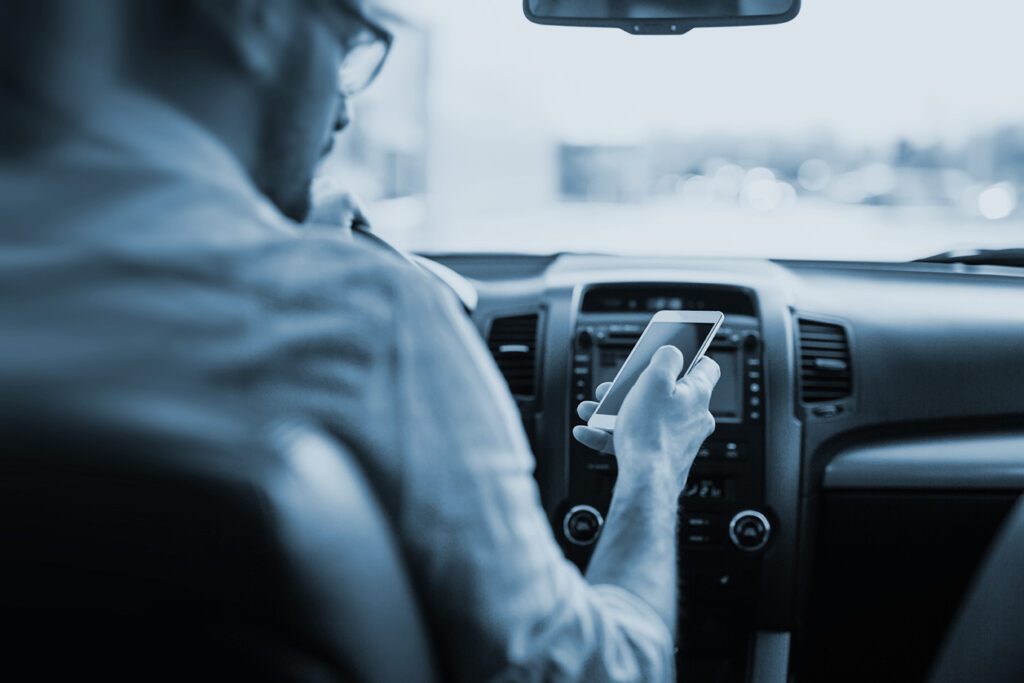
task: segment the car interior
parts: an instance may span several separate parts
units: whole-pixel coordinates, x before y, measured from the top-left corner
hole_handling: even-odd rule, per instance
[[[1024,669],[1024,255],[1013,248],[944,249],[886,259],[687,254],[685,250],[543,250],[410,248],[358,233],[357,238],[401,251],[459,298],[509,386],[536,457],[535,476],[547,517],[566,557],[584,570],[599,540],[616,484],[616,458],[589,449],[572,438],[577,405],[614,377],[651,318],[658,311],[722,311],[726,319],[707,351],[723,371],[710,405],[718,427],[699,452],[680,502],[678,533],[680,588],[677,663],[679,681],[782,683],[789,681],[1022,681]],[[334,443],[304,425],[281,425],[276,451],[254,454],[255,465],[242,473],[221,455],[236,442],[189,444],[146,433],[124,434],[63,417],[59,434],[38,428],[46,414],[3,421],[8,451],[0,484],[6,612],[24,625],[9,655],[41,676],[68,669],[69,661],[47,656],[46,643],[73,643],[66,657],[84,669],[117,650],[124,673],[150,679],[186,675],[197,661],[216,674],[262,678],[374,681],[444,681],[444,666],[431,652],[430,632],[370,484]],[[634,41],[676,41],[748,31],[797,31],[818,0],[599,2],[525,0],[518,19],[549,36],[614,30]],[[1008,241],[1024,239],[1024,210],[1013,204],[1003,219]],[[303,533],[325,517],[346,520],[330,539]],[[328,472],[315,464],[326,453],[345,465]],[[618,239],[629,242],[633,225],[624,224]],[[691,174],[679,187],[696,188]]]
[[[1019,271],[1002,267],[902,264],[717,261],[567,255],[548,257],[450,256],[440,260],[474,281],[481,296],[474,317],[514,391],[538,457],[537,476],[548,512],[568,557],[585,567],[614,490],[615,462],[570,440],[575,405],[614,373],[656,309],[724,310],[727,319],[708,352],[724,370],[712,404],[718,429],[700,452],[681,500],[679,531],[682,580],[680,680],[769,680],[763,667],[791,667],[796,680],[924,680],[969,594],[995,541],[1022,491],[1020,378],[1024,293]],[[988,638],[1020,642],[1019,629],[993,616],[983,626]]]

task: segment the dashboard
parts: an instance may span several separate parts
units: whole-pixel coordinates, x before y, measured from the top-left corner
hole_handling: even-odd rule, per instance
[[[469,280],[479,297],[472,316],[516,398],[537,459],[536,475],[546,512],[567,557],[585,571],[614,492],[615,458],[592,451],[571,439],[576,405],[614,375],[655,310],[722,310],[726,321],[708,351],[724,370],[712,406],[718,427],[699,453],[680,501],[680,680],[787,680],[787,670],[799,680],[910,680],[923,677],[981,556],[1024,484],[1024,274],[1017,269],[930,264],[881,264],[613,257],[594,255],[533,256],[469,254],[430,257]]]

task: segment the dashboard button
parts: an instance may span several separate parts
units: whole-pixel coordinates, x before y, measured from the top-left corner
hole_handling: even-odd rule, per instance
[[[698,513],[687,513],[685,516],[685,525],[688,530],[701,530],[712,529],[717,526],[717,516],[713,515]]]
[[[603,517],[598,510],[588,505],[579,505],[572,508],[566,515],[563,521],[563,532],[568,541],[574,545],[585,546],[591,545],[597,540],[604,522]]]
[[[683,498],[695,498],[709,500],[716,500],[723,499],[725,494],[723,480],[716,478],[690,478],[687,483],[682,494]]]
[[[764,514],[754,510],[746,510],[735,514],[729,526],[729,536],[734,545],[741,550],[753,552],[763,549],[767,544],[771,534],[771,526]]]
[[[692,512],[686,512],[683,517],[682,528],[680,529],[682,542],[687,545],[719,545],[722,541],[722,529],[720,516],[712,513]]]
[[[714,543],[714,539],[710,535],[697,532],[695,533],[688,533],[684,535],[684,543],[687,545],[693,545],[702,546],[711,545]]]

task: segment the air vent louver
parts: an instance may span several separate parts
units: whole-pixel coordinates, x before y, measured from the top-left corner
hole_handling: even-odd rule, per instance
[[[832,402],[849,397],[852,393],[852,375],[850,351],[846,331],[842,326],[820,322],[799,319],[800,375],[801,401],[806,404],[814,404]]]
[[[512,394],[522,396],[535,396],[538,315],[526,315],[521,316],[495,319],[492,323],[488,340],[488,344],[500,370],[506,379]]]

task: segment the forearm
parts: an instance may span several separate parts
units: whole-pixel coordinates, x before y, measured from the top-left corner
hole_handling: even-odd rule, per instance
[[[587,572],[587,579],[592,584],[612,584],[631,592],[646,603],[660,615],[671,632],[675,632],[677,596],[677,541],[676,526],[680,478],[666,469],[652,467],[647,470],[620,477],[601,536]]]

